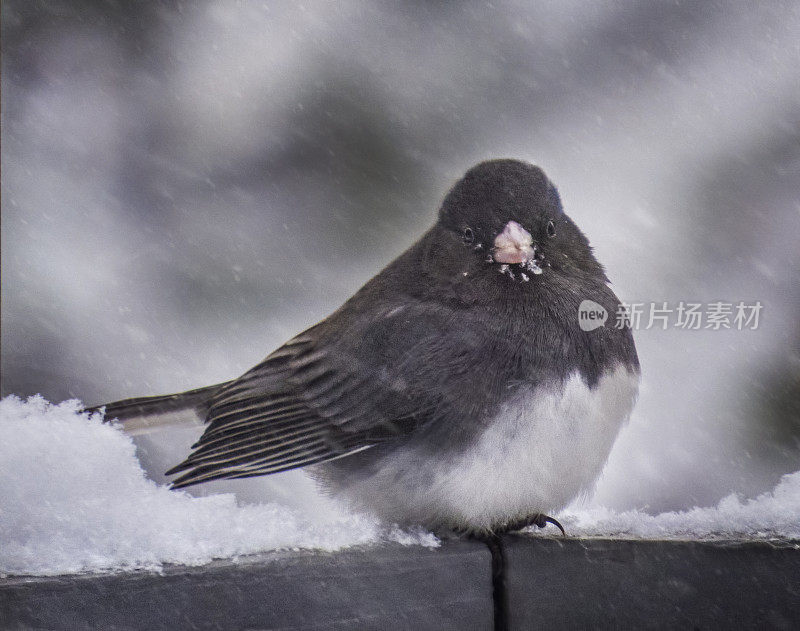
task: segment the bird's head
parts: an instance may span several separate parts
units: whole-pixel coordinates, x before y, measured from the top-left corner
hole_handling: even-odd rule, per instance
[[[441,249],[440,256],[434,255],[437,264],[447,273],[460,276],[464,283],[476,278],[496,282],[536,283],[546,282],[549,274],[605,279],[603,269],[594,257],[587,239],[563,211],[558,191],[540,168],[521,161],[504,159],[484,162],[472,168],[453,187],[445,198],[439,213],[434,249]],[[499,281],[497,275],[505,276],[507,280]]]

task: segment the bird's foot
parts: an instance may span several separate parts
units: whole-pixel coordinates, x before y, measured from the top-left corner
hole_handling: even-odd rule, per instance
[[[541,513],[537,513],[509,523],[499,529],[495,529],[495,534],[502,534],[517,531],[533,525],[539,528],[543,528],[549,523],[557,527],[561,531],[562,536],[566,537],[566,533],[564,528],[556,519]]]
[[[501,535],[521,530],[530,526],[535,526],[539,528],[544,528],[548,523],[556,526],[561,532],[562,536],[566,537],[566,532],[562,525],[554,518],[541,513],[536,513],[515,521],[510,522],[502,526],[494,527],[488,530],[477,530],[466,527],[462,528],[456,527],[451,527],[434,533],[441,539],[450,539],[454,538],[459,539],[464,537],[483,541],[494,539]]]

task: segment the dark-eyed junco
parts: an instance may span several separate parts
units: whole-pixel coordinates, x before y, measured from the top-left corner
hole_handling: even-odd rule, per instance
[[[191,419],[207,424],[188,459],[171,469],[174,489],[220,478],[244,478],[305,466],[322,485],[355,509],[369,511],[391,522],[478,533],[495,532],[551,521],[547,516],[594,486],[619,430],[630,415],[638,390],[639,364],[629,327],[579,325],[580,304],[591,300],[597,309],[616,315],[619,302],[583,234],[562,209],[557,190],[540,168],[515,160],[492,160],[475,166],[447,193],[434,226],[330,316],[287,342],[250,371],[230,382],[175,395],[126,400],[105,406],[107,419],[119,418],[130,431]]]

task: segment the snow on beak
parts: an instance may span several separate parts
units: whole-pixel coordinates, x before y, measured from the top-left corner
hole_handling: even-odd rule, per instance
[[[501,233],[495,238],[492,252],[492,256],[495,261],[504,264],[523,264],[534,259],[535,249],[532,244],[533,242],[531,234],[524,229],[520,224],[512,220],[508,222]]]

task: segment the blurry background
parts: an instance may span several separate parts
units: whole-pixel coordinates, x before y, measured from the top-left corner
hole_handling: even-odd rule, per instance
[[[800,469],[800,7],[796,2],[467,2],[463,3],[73,2],[2,2],[2,392],[98,403],[130,396],[177,391],[234,378],[292,335],[325,316],[427,229],[446,190],[470,165],[490,157],[516,157],[540,164],[559,187],[567,211],[588,234],[620,297],[627,302],[763,302],[758,331],[639,330],[636,335],[644,375],[640,404],[611,457],[593,502],[619,509],[634,507],[655,511],[711,504],[733,490],[751,496],[773,487],[780,474]],[[270,498],[293,502],[317,501],[302,473],[204,486],[194,493],[233,489],[244,501]],[[139,440],[141,458],[156,480],[196,437],[180,434]]]

